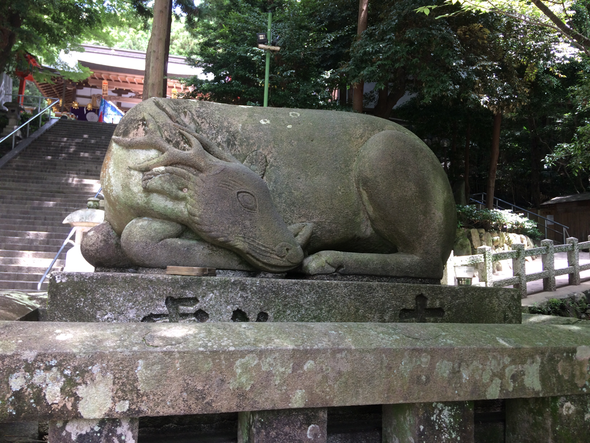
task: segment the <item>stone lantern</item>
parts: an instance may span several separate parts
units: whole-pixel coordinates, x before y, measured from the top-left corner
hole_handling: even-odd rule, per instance
[[[84,235],[89,229],[103,222],[105,212],[100,207],[100,201],[96,198],[89,199],[87,208],[78,210],[73,212],[66,217],[62,223],[69,224],[76,229],[75,234],[74,246],[67,252],[64,272],[94,272],[94,267],[86,261],[82,255],[80,246]]]

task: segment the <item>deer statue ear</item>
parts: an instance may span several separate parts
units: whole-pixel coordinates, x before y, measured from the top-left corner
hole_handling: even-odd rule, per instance
[[[261,178],[265,178],[264,177],[268,163],[268,160],[265,154],[258,150],[249,153],[245,160],[243,164],[260,176]]]

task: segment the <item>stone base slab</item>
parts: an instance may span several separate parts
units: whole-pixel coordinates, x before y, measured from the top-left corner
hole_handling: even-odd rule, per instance
[[[200,277],[153,274],[99,273],[59,273],[53,273],[49,284],[48,321],[89,322],[352,322],[504,323],[517,324],[521,322],[520,293],[514,289],[371,282],[333,281],[231,277]]]
[[[590,387],[590,327],[458,324],[296,323],[214,323],[192,324],[116,323],[0,322],[0,422],[73,420],[127,419],[132,417],[183,415],[369,405],[445,402],[587,395]],[[588,407],[568,400],[560,407],[564,414],[580,409],[583,426]]]

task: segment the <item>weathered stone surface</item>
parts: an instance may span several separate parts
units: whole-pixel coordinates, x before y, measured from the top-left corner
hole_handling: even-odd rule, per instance
[[[457,232],[453,249],[455,256],[473,255],[471,243],[467,235],[467,231],[463,229],[458,229]]]
[[[275,443],[279,442],[300,443],[327,443],[327,412],[325,408],[317,409],[298,409],[267,411],[245,412],[240,413],[239,418],[238,443]]]
[[[227,277],[205,277],[112,273],[53,273],[49,285],[48,319],[52,321],[125,322],[154,321],[190,321],[194,322],[217,321],[283,322],[288,321],[327,322],[424,322],[467,323],[521,323],[520,293],[514,289],[380,283]]]
[[[134,418],[125,418],[121,419],[102,419],[98,420],[76,419],[68,421],[50,422],[48,438],[50,443],[98,443],[115,442],[136,443],[138,434],[138,419]]]
[[[588,442],[590,429],[590,395],[561,396],[544,398],[534,398],[506,400],[506,443],[550,442],[571,443]]]
[[[116,418],[363,405],[410,403],[454,402],[503,398],[511,399],[586,394],[590,386],[590,328],[577,326],[336,323],[239,323],[165,324],[0,322],[0,422],[44,419],[49,417],[53,420]]]
[[[12,443],[31,442],[38,441],[39,435],[39,426],[37,422],[22,422],[18,423],[0,423],[0,441],[3,443]]]
[[[446,442],[451,443],[461,442],[474,443],[474,415],[473,402],[434,402],[432,403],[423,403],[388,405],[383,405],[383,443],[413,442],[422,443]]]
[[[134,107],[119,124],[104,162],[101,178],[106,205],[106,219],[113,232],[121,238],[120,245],[130,263],[145,267],[192,266],[244,270],[243,263],[268,272],[283,272],[294,269],[309,275],[337,273],[440,279],[454,239],[456,216],[453,196],[446,176],[437,158],[421,140],[405,128],[383,119],[351,113],[299,109],[244,107],[185,100],[150,99]],[[121,258],[117,248],[104,247],[100,242],[112,240],[110,231],[103,226],[84,240],[83,252],[91,263],[119,263]],[[113,258],[104,257],[110,250],[115,254]]]
[[[38,295],[34,295],[19,291],[0,291],[0,320],[8,321],[11,320],[38,320],[38,309],[45,306],[47,299],[47,295],[43,293]]]

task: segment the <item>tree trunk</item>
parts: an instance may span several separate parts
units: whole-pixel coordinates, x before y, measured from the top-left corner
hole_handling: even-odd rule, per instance
[[[171,39],[172,14],[172,1],[170,0],[170,4],[169,8],[166,34],[165,53],[165,61],[163,75],[163,93],[162,97],[167,97],[168,80],[167,77],[167,68],[169,56]]]
[[[469,202],[470,190],[469,180],[470,170],[470,138],[471,124],[468,120],[466,131],[466,139],[464,151],[464,181],[466,201]]]
[[[363,32],[367,29],[368,21],[368,0],[359,0],[359,9],[357,31],[357,39],[360,39]],[[361,82],[353,84],[353,110],[357,112],[362,113],[364,109],[363,105],[364,93],[364,82]]]
[[[165,97],[164,84],[164,79],[167,63],[167,56],[168,52],[166,46],[169,36],[168,28],[169,16],[171,12],[171,0],[155,0],[154,5],[154,13],[152,29],[146,53],[146,62],[143,92],[143,100],[153,97]]]
[[[341,85],[339,89],[339,104],[341,107],[345,107],[347,103],[347,90],[346,85]]]
[[[378,91],[378,100],[374,110],[374,115],[380,117],[385,118],[389,118],[390,108],[389,110],[388,105],[389,89],[387,85],[384,88]]]
[[[489,209],[493,209],[495,185],[499,154],[499,146],[501,129],[502,115],[501,111],[494,114],[494,120],[492,142],[490,160],[490,164],[487,185],[486,207]]]
[[[541,203],[540,178],[540,172],[542,167],[541,156],[541,150],[539,140],[536,129],[536,124],[535,119],[531,117],[529,120],[530,126],[533,130],[531,140],[531,200],[534,207],[538,209]]]
[[[22,18],[17,12],[9,12],[7,18],[2,19],[2,23],[0,26],[0,73],[5,72],[8,64],[11,60],[12,54],[12,50],[17,40],[17,35],[16,30],[20,29],[22,25]]]

